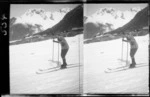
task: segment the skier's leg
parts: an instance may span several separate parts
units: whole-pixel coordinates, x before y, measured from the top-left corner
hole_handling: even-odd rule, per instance
[[[135,59],[134,57],[137,50],[137,48],[132,48],[130,52],[130,55],[132,62],[133,63],[129,66],[134,67],[135,67],[136,64]]]
[[[63,61],[63,65],[67,65],[65,55],[66,57],[66,55],[68,51],[68,49],[63,49],[61,55]]]
[[[62,68],[66,68],[67,64],[66,62],[66,58],[65,57],[68,51],[68,49],[62,49],[61,56],[63,63]]]

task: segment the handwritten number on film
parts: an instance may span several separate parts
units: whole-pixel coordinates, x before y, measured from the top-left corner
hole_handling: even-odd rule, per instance
[[[3,15],[2,13],[1,19],[2,23],[1,21],[0,29],[3,35],[7,35],[7,30],[6,32],[7,24],[6,22],[7,18],[4,13]]]

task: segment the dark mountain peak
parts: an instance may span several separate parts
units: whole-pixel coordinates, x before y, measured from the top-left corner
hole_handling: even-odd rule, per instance
[[[84,16],[84,22],[89,18],[85,16]]]
[[[16,17],[13,17],[9,20],[16,20]]]
[[[10,19],[10,27],[15,23],[16,19],[17,18],[13,17]]]

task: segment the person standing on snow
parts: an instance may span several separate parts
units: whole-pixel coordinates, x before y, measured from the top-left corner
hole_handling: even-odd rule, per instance
[[[136,41],[131,32],[129,33],[130,32],[125,33],[124,31],[123,36],[122,42],[123,41],[131,43],[130,44],[130,55],[132,62],[130,65],[130,68],[134,68],[136,64],[135,59],[134,57],[136,52],[137,52],[138,48],[138,45]],[[127,40],[124,39],[125,37],[126,39]]]
[[[61,56],[63,63],[61,66],[61,70],[62,69],[66,68],[67,65],[66,58],[65,58],[67,53],[69,49],[69,46],[65,38],[64,39],[62,32],[61,35],[57,35],[53,37],[58,39],[56,40],[58,41],[53,40],[53,42],[60,43],[61,45]]]

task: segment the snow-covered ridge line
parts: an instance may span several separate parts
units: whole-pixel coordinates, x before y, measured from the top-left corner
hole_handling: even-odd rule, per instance
[[[119,10],[114,8],[108,7],[104,8],[101,8],[93,14],[90,16],[88,16],[88,20],[87,18],[86,22],[92,22],[96,23],[94,22],[100,23],[105,25],[107,23],[114,25],[112,27],[112,29],[116,29],[124,25],[130,21],[132,19],[133,19],[136,14],[141,10],[143,9],[139,7],[135,7],[128,10],[122,11]]]
[[[54,12],[46,11],[44,9],[38,8],[33,8],[29,9],[22,15],[18,17],[16,17],[16,21],[13,23],[16,24],[20,23],[25,25],[29,24],[33,26],[37,25],[35,24],[41,25],[41,29],[43,30],[47,30],[46,29],[51,27],[58,23],[65,15],[67,13],[72,9],[68,8],[63,8],[59,10]]]

